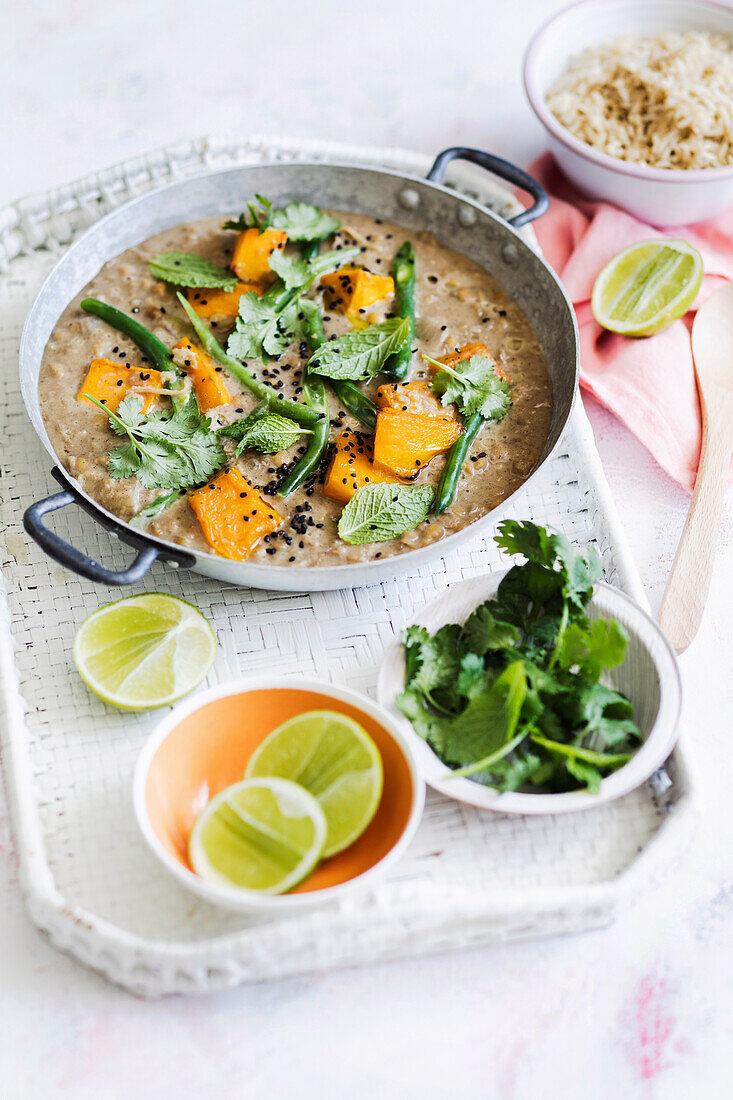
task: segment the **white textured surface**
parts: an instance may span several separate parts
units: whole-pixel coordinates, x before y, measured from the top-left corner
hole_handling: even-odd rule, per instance
[[[0,1093],[23,1097],[204,1095],[219,1087],[244,1096],[399,1096],[659,1098],[726,1095],[729,1080],[733,821],[729,793],[730,717],[733,700],[730,643],[733,524],[729,500],[707,618],[695,646],[683,659],[690,725],[705,794],[706,818],[683,865],[607,932],[253,987],[201,1000],[141,1005],[51,950],[32,929],[20,907],[7,820],[0,820]],[[373,23],[357,3],[294,3],[140,4],[57,3],[13,5],[1,46],[0,89],[6,150],[1,198],[43,188],[163,142],[216,128],[332,136],[340,124],[352,140],[399,143],[430,150],[463,140],[523,159],[540,150],[540,138],[522,101],[516,69],[528,29],[557,6],[553,0],[528,0],[518,7],[458,0],[450,7],[455,31],[444,33],[444,9],[403,1],[372,5]],[[598,442],[652,605],[657,607],[688,499],[609,415],[591,407]],[[269,28],[279,52],[247,48],[248,40],[263,41]],[[340,32],[337,48],[323,29],[332,12]],[[200,47],[200,29],[208,23],[217,47]]]

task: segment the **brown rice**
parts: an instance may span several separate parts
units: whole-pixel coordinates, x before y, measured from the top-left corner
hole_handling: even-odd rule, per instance
[[[547,95],[548,106],[559,122],[577,138],[601,152],[623,160],[668,169],[704,169],[733,164],[733,47],[727,35],[702,32],[665,33],[656,37],[625,36],[605,45],[588,49],[571,59],[568,67]]]

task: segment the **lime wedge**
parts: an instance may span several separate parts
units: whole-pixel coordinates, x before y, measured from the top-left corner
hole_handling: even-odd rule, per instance
[[[184,601],[160,592],[130,597],[103,606],[86,618],[76,632],[72,656],[80,675],[89,688],[107,703],[126,710],[145,710],[170,704],[193,690],[207,675],[214,661],[217,643],[210,625],[197,609]]]
[[[328,857],[348,847],[364,832],[377,810],[381,797],[383,782],[382,759],[374,742],[357,722],[338,712],[323,710],[306,712],[287,721],[272,732],[256,749],[246,768],[245,777],[276,776],[296,782],[309,791],[318,801],[325,815],[328,831],[323,856]]]
[[[327,829],[324,814],[315,798],[297,784],[279,778],[246,779],[223,790],[210,801],[196,821],[189,842],[189,857],[194,870],[205,880],[218,883],[225,882],[244,888],[272,894],[284,893],[299,884],[314,868],[322,856]]]
[[[657,238],[638,242],[617,254],[600,272],[593,288],[591,306],[596,320],[605,328],[613,332],[635,337],[652,335],[686,313],[697,295],[703,277],[703,264],[699,252],[683,240]]]

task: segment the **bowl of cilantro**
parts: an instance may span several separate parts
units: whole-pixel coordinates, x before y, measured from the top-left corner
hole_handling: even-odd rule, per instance
[[[667,759],[676,742],[681,706],[681,682],[675,654],[656,622],[624,593],[602,582],[601,558],[590,545],[580,552],[563,536],[529,522],[504,521],[494,539],[507,554],[525,559],[508,569],[456,584],[422,610],[396,645],[386,653],[379,680],[379,699],[400,721],[415,750],[426,781],[443,794],[475,806],[507,813],[536,814],[582,810],[622,796],[644,783]]]

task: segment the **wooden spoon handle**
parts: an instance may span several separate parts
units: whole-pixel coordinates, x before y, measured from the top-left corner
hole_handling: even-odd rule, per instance
[[[729,418],[730,402],[723,400],[719,415],[704,427],[701,459],[690,507],[660,608],[659,623],[678,654],[686,649],[698,631],[707,598],[715,555],[722,507],[733,446],[733,421]]]

